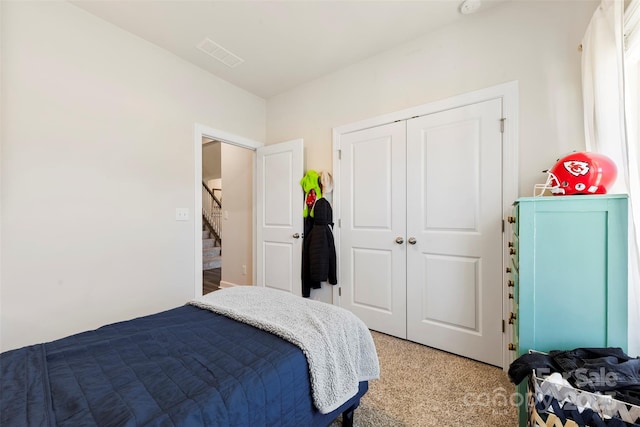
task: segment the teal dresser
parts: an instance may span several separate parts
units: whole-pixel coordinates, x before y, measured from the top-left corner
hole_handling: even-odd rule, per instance
[[[508,250],[511,256],[511,264],[508,268],[511,308],[509,315],[512,337],[509,347],[517,358],[531,349],[543,352],[581,347],[622,347],[626,352],[627,342],[627,232],[628,200],[626,195],[585,195],[520,198],[514,203],[513,216],[507,218],[513,228]],[[522,404],[519,411],[519,425],[525,427],[527,422],[526,406]],[[526,402],[526,381],[518,387],[521,402]]]

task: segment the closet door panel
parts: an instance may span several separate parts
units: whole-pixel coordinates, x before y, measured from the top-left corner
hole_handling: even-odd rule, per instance
[[[478,323],[478,306],[479,258],[473,257],[449,256],[426,254],[421,262],[424,269],[425,285],[421,303],[423,308],[422,320],[428,319],[443,325],[455,325],[459,328],[476,332]],[[432,298],[433,295],[438,295],[438,298]]]
[[[367,248],[352,248],[351,256],[352,266],[352,287],[353,291],[352,300],[353,304],[365,308],[372,310],[378,310],[387,313],[391,313],[394,311],[393,300],[393,289],[390,285],[393,281],[393,253],[389,250],[379,250]]]
[[[420,163],[421,169],[419,173],[422,183],[411,188],[423,188],[424,192],[421,198],[422,206],[421,230],[442,230],[475,231],[477,227],[478,206],[480,178],[479,173],[479,123],[476,119],[454,124],[449,124],[421,130],[422,147],[420,151],[420,159],[410,158],[410,162]],[[409,192],[410,204],[416,200],[413,193]]]
[[[496,99],[411,119],[407,123],[407,238],[416,242],[407,246],[407,337],[417,342],[496,365],[502,364],[502,270],[502,235],[501,166],[502,138],[500,130],[501,100]]]
[[[398,337],[406,338],[406,247],[405,243],[406,217],[406,205],[405,184],[406,138],[405,123],[399,122],[342,135],[340,143],[341,152],[340,171],[341,182],[340,203],[341,209],[340,248],[340,285],[342,290],[341,305],[355,313],[369,328]]]

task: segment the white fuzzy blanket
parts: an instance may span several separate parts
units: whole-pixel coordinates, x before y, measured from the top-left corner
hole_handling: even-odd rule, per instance
[[[321,413],[326,414],[336,409],[358,392],[358,383],[379,378],[380,373],[378,359],[374,343],[369,330],[361,320],[349,311],[330,304],[298,297],[286,292],[262,287],[247,286],[222,289],[208,294],[200,298],[190,301],[192,305],[212,311],[272,333],[288,341],[301,348],[308,360],[312,392],[315,406]]]

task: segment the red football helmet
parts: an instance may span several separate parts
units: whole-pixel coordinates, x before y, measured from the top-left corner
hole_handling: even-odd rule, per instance
[[[535,185],[534,196],[541,196],[547,188],[554,195],[595,194],[606,194],[608,190],[615,181],[617,176],[617,168],[614,162],[608,157],[602,154],[590,152],[574,152],[559,159],[553,167],[548,171],[547,183]]]

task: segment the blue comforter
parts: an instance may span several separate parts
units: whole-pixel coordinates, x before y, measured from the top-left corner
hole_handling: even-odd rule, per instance
[[[326,425],[341,412],[320,417],[312,403],[307,360],[299,348],[275,336],[245,324],[194,306],[184,306],[172,310],[111,325],[48,343],[30,346],[0,354],[0,426],[84,426],[89,425],[112,426],[303,426]],[[359,403],[359,394],[339,410]]]

